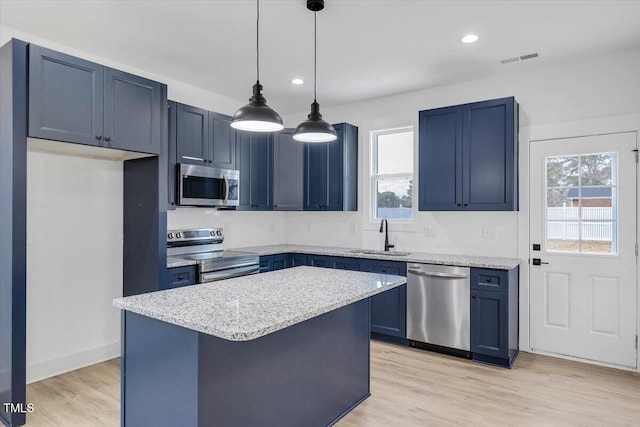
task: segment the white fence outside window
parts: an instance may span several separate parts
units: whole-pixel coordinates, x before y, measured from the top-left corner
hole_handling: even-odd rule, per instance
[[[613,232],[615,220],[613,216],[613,211],[611,207],[582,207],[582,221],[580,225],[580,208],[578,207],[549,207],[547,210],[547,239],[578,240],[576,239],[599,241],[612,241],[615,237]],[[582,227],[582,236],[580,236],[580,226]]]

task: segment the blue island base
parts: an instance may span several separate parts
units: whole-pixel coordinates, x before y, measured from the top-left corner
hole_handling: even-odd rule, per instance
[[[366,299],[251,341],[229,341],[130,312],[123,312],[122,425],[167,427],[214,426],[331,426],[370,395],[369,299]]]

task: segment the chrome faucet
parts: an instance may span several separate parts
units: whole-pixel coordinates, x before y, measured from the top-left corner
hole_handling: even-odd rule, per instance
[[[384,229],[385,235],[385,240],[384,251],[389,251],[390,248],[394,248],[396,246],[392,244],[389,244],[388,231],[388,223],[387,219],[382,219],[380,226],[379,232],[382,233]]]

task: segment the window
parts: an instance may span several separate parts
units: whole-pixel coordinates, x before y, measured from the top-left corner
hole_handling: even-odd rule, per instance
[[[546,157],[546,250],[555,252],[617,254],[617,153],[597,153],[591,155]]]
[[[414,135],[412,127],[372,132],[371,146],[372,160],[371,186],[373,206],[373,219],[385,218],[398,221],[411,220],[412,216],[413,150],[414,144]]]

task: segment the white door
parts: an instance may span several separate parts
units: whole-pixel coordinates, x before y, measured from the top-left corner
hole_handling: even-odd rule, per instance
[[[636,337],[637,332],[636,221],[636,132],[531,142],[530,158],[530,344],[532,349],[628,367],[636,367],[637,360]],[[540,260],[541,265],[535,265],[534,259]]]

